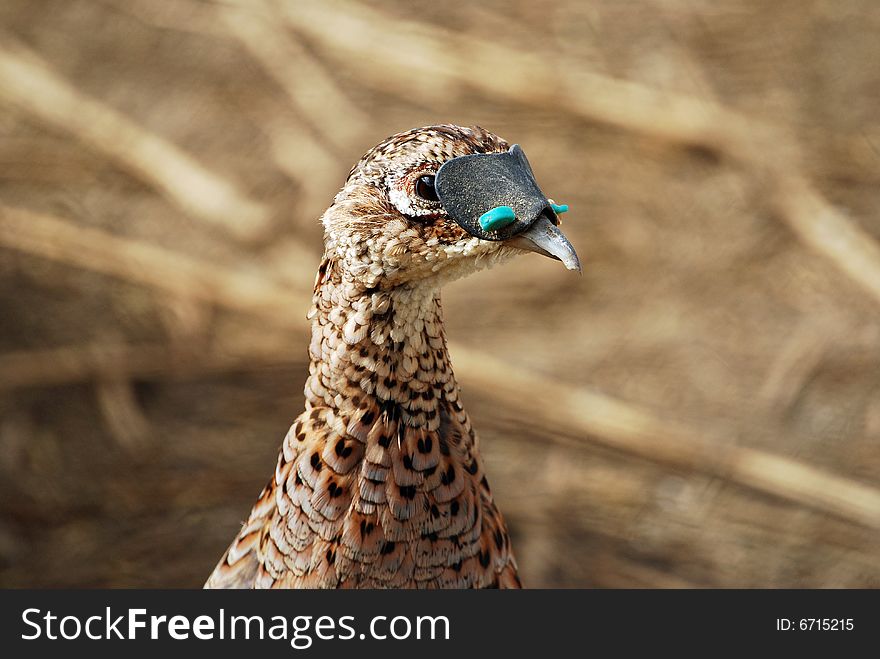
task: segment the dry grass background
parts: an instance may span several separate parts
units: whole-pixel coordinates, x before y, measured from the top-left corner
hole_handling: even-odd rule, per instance
[[[272,469],[282,434],[301,408],[306,348],[305,310],[322,239],[316,219],[362,152],[389,134],[431,122],[477,123],[523,145],[546,192],[573,207],[564,224],[586,267],[580,279],[536,255],[454,285],[444,294],[453,361],[483,447],[490,479],[511,527],[524,581],[530,586],[880,587],[880,66],[880,4],[854,1],[429,2],[121,0],[4,0],[0,16],[0,586],[200,586]]]

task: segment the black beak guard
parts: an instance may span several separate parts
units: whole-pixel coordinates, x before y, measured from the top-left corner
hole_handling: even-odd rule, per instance
[[[546,198],[538,186],[528,161],[521,147],[515,144],[506,153],[475,154],[456,157],[446,162],[436,174],[435,185],[438,196],[448,215],[470,234],[486,240],[497,241],[505,240],[525,231],[545,210],[555,224],[556,218]],[[483,214],[498,206],[510,206],[516,214],[516,221],[496,231],[484,231],[478,221]]]
[[[473,154],[453,158],[442,165],[435,176],[435,188],[439,199],[449,216],[472,236],[491,241],[511,240],[511,244],[561,260],[570,269],[580,270],[580,265],[573,247],[557,227],[558,219],[547,198],[539,188],[526,156],[519,145],[514,144],[507,153]],[[517,216],[513,222],[494,231],[485,231],[480,224],[481,215],[499,206],[510,206]]]

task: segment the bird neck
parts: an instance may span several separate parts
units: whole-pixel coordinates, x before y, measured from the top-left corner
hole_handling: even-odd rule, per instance
[[[310,318],[312,322],[312,336],[310,346],[310,373],[305,389],[307,402],[313,407],[324,406],[344,412],[356,409],[363,399],[373,398],[378,405],[395,403],[405,424],[433,430],[439,428],[441,400],[457,399],[458,388],[449,361],[442,318],[439,290],[426,283],[402,286],[387,290],[366,288],[343,278],[325,261],[318,275]]]

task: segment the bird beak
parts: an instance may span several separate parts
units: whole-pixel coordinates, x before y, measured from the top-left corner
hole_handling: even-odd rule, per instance
[[[582,272],[581,264],[574,248],[556,224],[551,221],[546,215],[542,215],[524,232],[506,241],[509,245],[527,251],[532,251],[561,261],[567,269]]]
[[[438,171],[435,178],[435,186],[438,197],[449,217],[471,235],[490,241],[503,241],[513,247],[538,253],[561,261],[567,269],[581,271],[579,259],[572,245],[558,227],[558,214],[568,209],[564,206],[558,206],[548,199],[540,189],[524,153],[519,145],[513,145],[508,152],[488,154],[471,154],[450,159]]]

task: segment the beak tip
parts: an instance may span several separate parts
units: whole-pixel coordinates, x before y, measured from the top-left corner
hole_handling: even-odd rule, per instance
[[[566,269],[570,271],[576,271],[580,275],[584,274],[583,273],[582,267],[578,258],[575,256],[574,261],[564,262]]]

